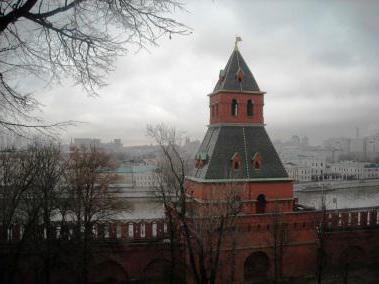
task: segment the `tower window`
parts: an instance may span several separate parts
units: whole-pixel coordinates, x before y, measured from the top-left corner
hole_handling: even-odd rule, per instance
[[[254,112],[254,105],[252,101],[253,100],[248,100],[247,103],[247,116],[253,116]]]
[[[261,167],[261,163],[259,161],[255,161],[254,166],[255,169],[260,169]]]
[[[244,76],[244,72],[240,69],[239,69],[236,74],[236,80],[237,78],[238,82],[241,82],[243,80]]]
[[[233,168],[234,170],[238,170],[239,168],[239,161],[233,161]]]
[[[257,198],[256,209],[256,213],[265,213],[266,207],[266,198],[264,194],[260,194],[260,196],[259,194]]]
[[[232,157],[231,159],[232,167],[233,170],[239,170],[241,165],[241,158],[238,152],[236,152]]]
[[[262,166],[262,156],[257,151],[251,161],[254,169],[256,170],[260,170]]]
[[[233,116],[237,116],[238,114],[238,104],[236,99],[234,99],[232,100],[231,109],[231,115]]]

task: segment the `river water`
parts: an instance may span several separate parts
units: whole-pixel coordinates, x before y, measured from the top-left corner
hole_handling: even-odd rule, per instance
[[[332,190],[328,190],[324,191],[325,198],[325,202],[327,209],[336,209],[353,208],[370,207],[379,206],[379,186],[369,186],[365,187],[360,187],[340,188]],[[297,197],[299,203],[305,205],[313,207],[317,209],[321,209],[322,191],[307,191],[295,191],[295,197]]]
[[[379,206],[379,180],[374,181],[362,181],[340,182],[333,184],[329,183],[325,183],[325,187],[315,183],[301,184],[295,185],[294,197],[298,198],[298,203],[319,209],[321,208],[321,202],[323,191],[325,196],[325,201],[327,209],[336,209],[353,208],[372,207]],[[117,219],[148,219],[163,218],[165,215],[163,205],[156,195],[151,192],[146,191],[125,189],[118,196],[125,199],[129,205],[127,210],[118,214]]]

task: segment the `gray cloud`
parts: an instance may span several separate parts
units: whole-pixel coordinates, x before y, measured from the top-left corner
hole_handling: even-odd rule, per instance
[[[265,117],[270,133],[276,138],[284,138],[293,134],[308,135],[317,143],[328,136],[353,135],[355,126],[361,127],[361,134],[379,130],[376,122],[379,99],[378,95],[379,85],[379,63],[377,59],[379,23],[376,16],[379,6],[377,1],[361,3],[353,1],[189,1],[187,8],[190,13],[180,12],[176,17],[193,28],[193,34],[186,37],[162,38],[159,47],[151,47],[149,52],[143,50],[119,59],[115,71],[109,75],[109,85],[103,89],[101,97],[89,98],[80,88],[71,86],[71,82],[64,82],[62,86],[56,86],[37,94],[45,105],[44,116],[51,120],[78,120],[87,122],[65,132],[63,138],[91,136],[107,140],[119,136],[128,144],[149,143],[144,131],[147,123],[167,122],[185,131],[192,137],[201,139],[208,121],[208,95],[216,83],[219,69],[223,68],[232,50],[235,35],[241,35],[243,39],[240,49],[256,78],[261,89],[267,92],[265,104]]]

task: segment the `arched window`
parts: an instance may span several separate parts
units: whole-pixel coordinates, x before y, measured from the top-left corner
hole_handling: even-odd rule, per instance
[[[257,198],[256,213],[265,213],[266,205],[266,199],[264,194],[259,194]]]
[[[252,161],[253,169],[258,170],[260,170],[262,166],[262,156],[257,152],[252,159]]]
[[[234,153],[234,154],[231,159],[232,167],[233,170],[239,170],[240,168],[241,162],[241,158],[238,152]]]
[[[254,112],[254,105],[252,101],[253,100],[248,100],[247,103],[247,116],[253,116]]]
[[[239,81],[237,82],[241,82],[243,80],[244,76],[244,72],[239,68],[236,74],[236,79]]]
[[[261,169],[261,161],[259,160],[255,160],[253,166],[255,167],[253,168],[257,170]]]
[[[238,170],[240,165],[239,166],[239,161],[233,161],[233,168],[234,170]]]
[[[232,100],[231,109],[231,115],[233,116],[237,116],[238,114],[238,104],[236,99],[234,99]]]

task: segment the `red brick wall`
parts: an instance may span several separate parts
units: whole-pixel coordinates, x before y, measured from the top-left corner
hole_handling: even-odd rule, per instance
[[[225,199],[230,197],[230,192],[232,191],[239,196],[242,202],[242,211],[246,213],[256,213],[256,204],[257,198],[260,194],[264,194],[266,198],[266,212],[278,211],[289,212],[293,211],[293,184],[291,181],[279,182],[267,182],[233,183],[201,183],[188,180],[186,186],[188,194],[199,200],[210,200]]]
[[[210,124],[221,123],[264,123],[263,112],[264,98],[263,94],[232,93],[228,93],[222,92],[223,93],[218,93],[210,97]],[[233,99],[237,100],[238,106],[238,116],[232,116],[231,111],[231,105]],[[254,104],[253,112],[253,116],[247,116],[247,100],[252,100]],[[214,110],[212,112],[212,106],[214,106]]]

